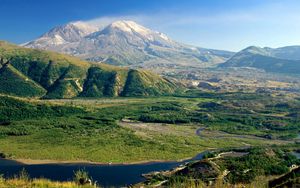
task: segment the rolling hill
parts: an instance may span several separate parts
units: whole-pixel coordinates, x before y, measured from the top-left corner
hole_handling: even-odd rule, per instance
[[[91,97],[137,96],[162,95],[173,93],[178,87],[173,83],[166,79],[147,71],[127,69],[104,64],[87,62],[67,55],[63,55],[55,52],[24,48],[2,41],[0,43],[0,77],[0,93],[19,96],[32,97],[55,98]]]
[[[287,47],[275,48],[276,49],[268,48],[264,48],[267,50],[271,53],[272,56],[283,59],[296,60],[300,60],[300,46],[285,46]]]
[[[109,64],[136,67],[151,67],[159,65],[162,66],[170,65],[193,66],[197,66],[212,65],[224,62],[234,54],[232,52],[208,49],[191,46],[174,41],[164,34],[150,29],[138,24],[133,21],[121,20],[113,22],[105,27],[101,28],[89,24],[84,22],[72,22],[65,25],[54,28],[37,39],[24,44],[25,47],[50,50],[79,57],[86,60],[97,62],[104,62]]]
[[[262,69],[268,72],[280,73],[293,74],[300,74],[300,56],[297,54],[300,54],[300,47],[294,46],[290,47],[286,47],[274,49],[270,48],[263,48],[252,46],[237,53],[233,56],[225,63],[218,65],[221,67],[249,67],[253,68]]]

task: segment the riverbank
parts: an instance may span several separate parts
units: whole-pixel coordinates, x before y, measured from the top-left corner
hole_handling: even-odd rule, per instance
[[[176,160],[154,160],[156,159],[150,160],[131,161],[127,162],[99,162],[87,160],[65,160],[43,159],[39,159],[9,158],[5,159],[18,162],[27,165],[32,165],[55,164],[75,164],[98,165],[124,165],[147,164],[157,163],[174,162],[181,162],[189,160],[191,160],[197,156],[200,153],[207,151],[218,149],[218,148],[211,147],[207,147],[196,154],[192,157],[188,157]],[[216,136],[220,138],[221,139],[225,139],[225,138],[229,139],[233,137],[243,136],[241,135],[237,135],[225,133],[223,133],[219,131],[209,131],[204,128],[206,127],[200,127],[195,129],[193,128],[188,127],[190,132],[190,135],[194,134],[195,137],[199,137],[201,139],[215,138]],[[271,140],[263,138],[260,138],[261,141],[270,142],[281,145],[282,144],[287,144],[291,142],[292,141],[275,140]],[[147,126],[141,126],[144,127],[148,127],[163,126],[159,124],[155,124],[147,123]],[[251,146],[251,144],[245,144],[244,142],[240,142],[245,146],[239,146],[242,147],[247,147]],[[129,127],[128,125],[134,125],[131,123],[126,122],[122,126],[126,125]],[[165,130],[166,129],[171,129],[166,126],[168,125],[163,125]],[[184,131],[185,130],[184,134],[186,134],[186,127],[185,127]],[[253,138],[249,138],[251,142]],[[241,140],[239,141],[244,141],[244,140],[240,138]],[[173,125],[169,125],[167,126],[172,126],[173,128]],[[257,144],[253,144],[252,146],[254,146]],[[175,130],[177,131],[181,130],[180,128],[179,130]],[[139,123],[139,125],[141,124],[143,123]]]
[[[61,161],[59,160],[44,160],[26,159],[4,159],[14,161],[27,165],[33,165],[52,164],[82,164],[101,165],[125,165],[144,164],[160,163],[171,162],[180,162],[193,159],[195,157],[189,157],[191,158],[187,158],[179,160],[155,160],[141,161],[133,162],[115,163],[108,163],[96,162],[81,160],[76,161],[72,160]],[[199,153],[201,153],[200,151]]]
[[[123,165],[142,164],[160,163],[165,162],[180,162],[184,161],[191,160],[204,151],[202,151],[197,153],[197,155],[193,157],[184,158],[179,160],[151,160],[132,162],[119,163],[107,162],[109,163],[96,162],[85,160],[67,160],[63,161],[59,160],[52,160],[34,159],[9,159],[7,160],[12,160],[23,164],[30,165],[50,164],[85,164],[104,165]],[[201,130],[202,132],[205,128],[206,127],[201,127],[196,130],[196,135],[199,136],[200,136]],[[209,150],[217,149],[215,148],[207,148],[207,152]],[[123,123],[126,121],[122,121]]]
[[[89,163],[85,161],[64,161],[42,160],[21,160],[13,161],[8,159],[4,159],[0,160],[0,174],[3,174],[5,178],[13,177],[14,174],[18,174],[24,168],[32,178],[44,178],[49,179],[53,181],[67,181],[72,180],[73,175],[75,171],[82,169],[89,173],[89,175],[103,187],[121,187],[132,184],[135,184],[139,182],[142,182],[146,179],[140,175],[148,173],[155,171],[163,171],[172,169],[178,166],[194,160],[202,160],[204,153],[200,153],[192,158],[187,160],[158,162],[159,161],[148,161],[144,163],[139,162],[134,164],[113,164]],[[35,164],[24,164],[26,162]]]

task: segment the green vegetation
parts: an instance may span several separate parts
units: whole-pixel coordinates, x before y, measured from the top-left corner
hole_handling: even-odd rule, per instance
[[[89,175],[87,171],[81,169],[74,172],[74,183],[75,181],[78,185],[82,185],[89,184],[89,182],[92,183]]]
[[[176,88],[174,84],[167,80],[165,80],[154,74],[145,71],[137,70],[129,70],[128,75],[128,77],[122,95],[125,96],[148,96],[163,95],[166,93],[173,93]]]
[[[9,156],[17,158],[45,159],[64,160],[85,160],[103,162],[115,162],[151,160],[154,159],[169,159],[177,151],[181,151],[180,154],[175,155],[174,158],[184,158],[188,156],[196,154],[197,151],[193,151],[193,149],[202,147],[195,144],[193,148],[185,147],[184,136],[173,136],[163,137],[156,133],[158,137],[157,140],[146,139],[135,135],[133,131],[119,126],[116,121],[121,119],[127,115],[133,114],[143,108],[148,108],[140,105],[125,106],[121,108],[116,106],[112,107],[99,109],[94,108],[92,112],[84,107],[78,107],[66,105],[39,104],[27,102],[9,97],[0,97],[0,114],[1,120],[0,133],[1,151]],[[176,141],[181,142],[180,147],[176,148]],[[190,133],[195,139],[194,131]],[[117,107],[121,110],[116,111]]]
[[[22,169],[19,174],[14,176],[13,178],[7,178],[7,179],[0,175],[0,187],[7,188],[21,188],[19,187],[26,188],[93,188],[98,187],[98,186],[87,184],[79,184],[81,183],[75,181],[73,182],[56,182],[45,179],[31,179],[25,170],[26,169]],[[83,171],[78,171],[74,173],[75,178],[76,177],[80,177],[77,175],[83,175],[81,174],[85,172]]]
[[[9,94],[13,95],[14,94],[20,96],[41,96],[45,94],[46,92],[47,91],[33,81],[27,78],[21,73],[13,67],[10,65],[5,65],[0,69],[0,73],[1,77],[0,82],[1,87],[0,88],[0,93]]]
[[[207,94],[203,93],[198,93],[197,91],[189,94],[194,97],[203,97],[207,98],[218,99],[217,101],[208,102],[199,104],[200,109],[198,113],[206,114],[207,118],[201,123],[209,124],[209,129],[214,130],[220,130],[231,134],[250,135],[272,139],[287,139],[296,138],[300,130],[300,124],[299,117],[296,115],[299,110],[300,104],[298,100],[290,98],[284,98],[281,96],[277,97],[266,94],[248,93],[233,93],[215,94],[211,93]]]
[[[297,122],[294,116],[276,116],[271,114],[285,113],[284,104],[273,107],[266,105],[264,101],[273,101],[273,106],[278,103],[278,99],[267,96],[257,96],[253,94],[224,94],[214,95],[202,93],[200,98],[191,94],[178,97],[134,98],[109,98],[95,99],[41,100],[0,96],[0,151],[5,157],[20,159],[42,159],[101,162],[132,162],[152,160],[176,160],[191,157],[209,148],[225,148],[255,145],[285,144],[293,141],[288,135],[292,135],[300,128],[291,124]],[[279,129],[267,129],[268,124],[264,124],[266,116],[269,120],[282,122],[287,125]],[[241,113],[247,113],[255,120],[260,118],[264,120],[256,126],[251,119],[246,121],[235,119],[242,117]],[[297,103],[293,102],[288,108],[290,112],[296,111]],[[244,104],[247,108],[259,112],[252,116],[248,111],[244,111]],[[215,102],[224,107],[214,108],[209,107]],[[196,134],[198,127],[205,129]],[[266,135],[274,135],[270,138],[264,138]],[[256,102],[251,108],[249,103]],[[266,112],[266,109],[274,109],[270,112]],[[248,131],[238,127],[246,127]],[[267,106],[266,108],[258,109],[262,106]],[[121,121],[125,118],[131,121]],[[231,129],[235,126],[239,129]],[[236,134],[244,134],[242,136]]]
[[[199,187],[204,186],[212,179],[220,180],[221,175],[226,182],[224,186],[235,184],[250,184],[257,181],[257,178],[282,175],[288,172],[291,165],[300,163],[281,146],[299,142],[300,123],[299,118],[300,100],[295,97],[286,97],[260,93],[207,93],[196,90],[189,90],[185,92],[175,92],[181,88],[168,80],[146,71],[125,69],[102,64],[92,64],[67,56],[50,52],[21,48],[0,41],[0,55],[1,59],[0,74],[0,142],[0,157],[18,159],[26,162],[26,159],[39,160],[45,159],[59,161],[84,161],[108,163],[139,162],[157,160],[178,160],[192,157],[205,150],[218,148],[229,149],[233,147],[256,147],[247,150],[247,155],[236,157],[219,157],[218,153],[210,153],[205,156],[206,162],[188,164],[187,168],[167,178],[169,187],[178,187],[182,186]],[[20,177],[10,180],[0,180],[5,185],[14,186],[21,185],[41,187],[51,187],[53,182],[46,180],[32,180],[24,173]],[[82,182],[87,182],[89,176],[83,171],[77,171],[74,180],[77,184],[67,182],[69,187],[75,187]],[[150,181],[155,184],[165,180],[164,176],[159,175]],[[56,100],[53,98],[73,98]],[[56,184],[61,187],[68,186],[63,184]],[[87,99],[87,97],[99,97],[92,99]],[[206,169],[205,175],[201,172]]]
[[[111,72],[103,70],[97,67],[91,67],[88,71],[87,81],[85,82],[83,87],[86,89],[81,93],[81,96],[97,97],[110,96],[118,96],[120,92],[119,90],[118,92],[118,85],[120,85],[120,83],[116,83],[117,81],[117,72],[113,71]]]
[[[123,95],[124,96],[137,96],[160,95],[167,95],[173,93],[179,88],[168,80],[150,72],[138,70],[129,70],[125,68],[120,68],[103,64],[87,62],[73,57],[52,52],[24,48],[4,42],[0,42],[0,75],[2,79],[0,81],[0,93],[24,97],[62,98],[87,97],[110,97]]]
[[[290,154],[290,150],[292,150],[299,147],[299,145],[288,145],[284,146],[258,147],[213,152],[213,154],[202,160],[189,163],[182,167],[172,170],[154,174],[149,176],[147,181],[143,184],[150,186],[160,185],[170,187],[230,187],[234,186],[241,187],[268,187],[268,183],[272,187],[283,185],[296,185],[298,177],[300,176],[299,169],[300,160]],[[280,178],[273,180],[274,178],[280,176]],[[268,182],[271,178],[273,181]],[[294,168],[291,171],[290,168]]]
[[[300,160],[295,157],[294,155],[287,153],[280,149],[276,148],[254,148],[249,150],[247,155],[240,157],[236,158],[232,157],[217,159],[216,163],[219,164],[221,169],[223,170],[227,169],[230,173],[224,178],[232,184],[241,183],[250,183],[258,176],[262,176],[281,175],[289,172],[289,168],[293,165],[300,165]]]

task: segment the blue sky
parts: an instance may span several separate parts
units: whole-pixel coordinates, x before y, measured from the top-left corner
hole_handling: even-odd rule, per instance
[[[6,40],[15,43],[22,43],[36,38],[53,27],[72,21],[80,20],[98,23],[121,19],[130,19],[152,29],[163,32],[172,38],[178,41],[207,48],[224,49],[237,51],[250,45],[277,47],[291,45],[300,45],[300,0],[185,0],[87,0],[0,0],[0,40]]]

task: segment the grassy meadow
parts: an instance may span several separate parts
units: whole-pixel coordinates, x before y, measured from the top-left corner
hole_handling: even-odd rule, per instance
[[[157,160],[178,160],[191,157],[206,149],[281,144],[293,143],[299,131],[297,111],[299,101],[286,101],[273,97],[254,94],[221,94],[217,95],[213,94],[194,93],[183,96],[171,97],[121,98],[82,99],[44,100],[0,96],[0,151],[4,157],[15,159],[23,159],[69,161],[87,161],[105,163],[111,162],[116,163],[137,162]],[[198,128],[205,128],[199,135],[195,134]]]

